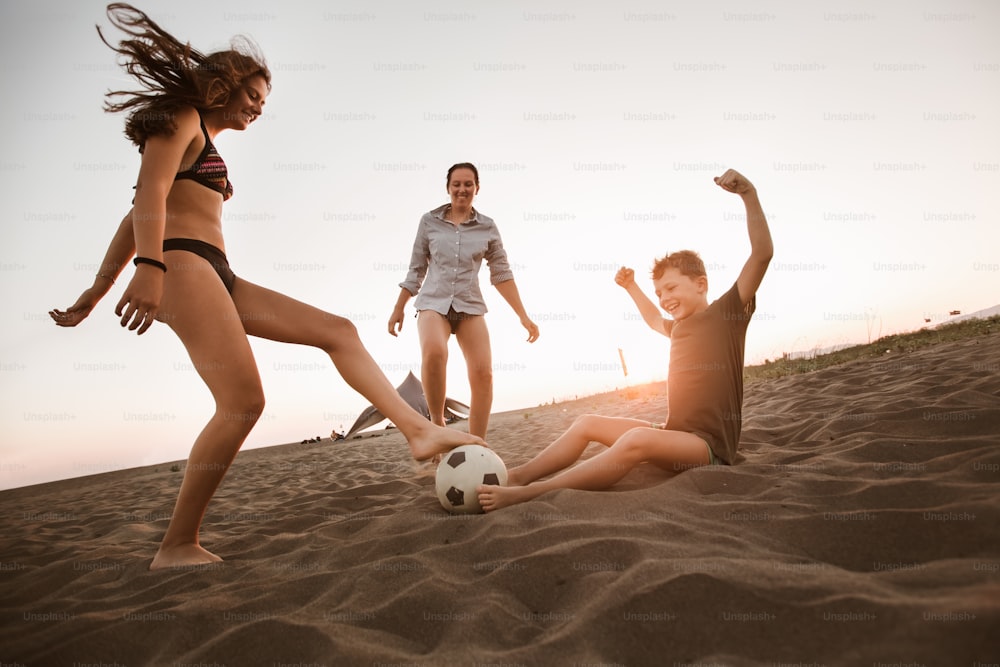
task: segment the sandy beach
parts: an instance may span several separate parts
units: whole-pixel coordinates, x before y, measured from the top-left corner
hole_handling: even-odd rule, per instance
[[[400,434],[266,448],[241,453],[208,511],[201,540],[226,562],[194,570],[150,573],[147,568],[169,519],[184,462],[109,473],[0,492],[0,665],[588,665],[988,665],[1000,661],[1000,336],[995,334],[747,386],[741,462],[734,466],[697,469],[673,477],[652,467],[635,471],[610,493],[562,491],[490,515],[452,516],[442,510],[433,492],[433,467],[413,464]],[[587,411],[662,421],[666,407],[662,383],[493,416],[490,443],[510,466],[524,461]]]

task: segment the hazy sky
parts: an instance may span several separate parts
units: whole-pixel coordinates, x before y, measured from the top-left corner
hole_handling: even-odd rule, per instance
[[[236,274],[355,320],[365,343],[394,385],[420,366],[415,321],[409,316],[399,340],[385,332],[421,213],[446,202],[445,171],[457,161],[478,163],[483,185],[476,206],[498,222],[526,308],[541,328],[541,339],[531,346],[512,312],[482,274],[494,351],[497,412],[665,378],[669,342],[647,329],[612,276],[620,265],[632,266],[649,293],[648,269],[655,257],[684,247],[700,251],[709,269],[711,300],[731,286],[749,251],[741,202],[711,180],[731,166],[755,182],[769,218],[776,251],[747,338],[747,362],[913,329],[1000,302],[1000,231],[995,190],[1000,176],[1000,6],[991,0],[821,3],[723,1],[710,3],[614,2],[202,2],[157,0],[139,5],[165,28],[205,52],[226,47],[232,35],[245,34],[259,43],[274,74],[273,89],[263,116],[246,133],[224,132],[215,142],[228,164],[236,195],[223,207],[227,250]],[[213,403],[175,336],[161,323],[140,338],[121,330],[112,311],[133,268],[75,331],[56,328],[45,312],[69,306],[89,283],[131,198],[140,156],[122,134],[124,118],[101,111],[104,92],[131,85],[93,27],[108,26],[102,2],[13,0],[0,5],[0,61],[6,103],[2,107],[0,292],[9,314],[0,336],[0,488],[185,458]],[[268,405],[246,448],[289,442],[348,428],[367,402],[347,387],[322,352],[254,340]],[[469,401],[461,354],[453,343],[448,395]],[[630,372],[623,378],[617,349],[622,348]]]

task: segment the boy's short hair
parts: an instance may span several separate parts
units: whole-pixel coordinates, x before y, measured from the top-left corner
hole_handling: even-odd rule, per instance
[[[681,250],[667,255],[657,260],[654,264],[651,272],[653,280],[658,280],[667,269],[676,269],[683,275],[692,278],[707,277],[705,266],[701,258],[696,252],[688,250]]]

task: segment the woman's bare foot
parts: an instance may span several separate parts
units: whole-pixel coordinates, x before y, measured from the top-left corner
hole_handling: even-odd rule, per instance
[[[197,544],[184,544],[171,547],[161,546],[148,569],[152,570],[205,565],[222,562],[221,558],[203,548]]]
[[[417,461],[424,461],[462,445],[473,444],[486,446],[485,442],[479,437],[450,428],[438,426],[429,422],[407,440],[413,456]]]
[[[489,512],[533,499],[544,491],[533,486],[512,486],[478,485],[477,490],[479,502],[485,512]]]

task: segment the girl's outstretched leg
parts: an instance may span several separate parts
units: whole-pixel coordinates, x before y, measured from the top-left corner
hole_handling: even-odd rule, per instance
[[[246,333],[272,340],[314,346],[326,352],[346,382],[367,399],[404,434],[414,459],[425,460],[463,444],[485,444],[478,437],[431,423],[410,407],[391,384],[363,345],[353,324],[347,319],[330,314],[274,291],[237,279],[232,295],[244,321]]]

